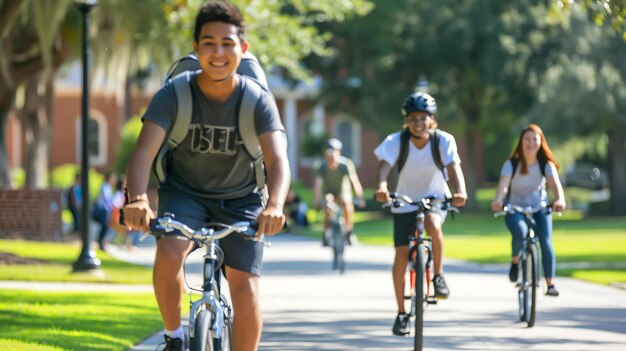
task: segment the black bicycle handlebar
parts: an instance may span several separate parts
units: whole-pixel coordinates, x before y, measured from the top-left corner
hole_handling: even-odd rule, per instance
[[[538,206],[526,206],[526,207],[510,204],[504,204],[502,211],[494,212],[494,217],[504,216],[508,214],[512,214],[516,212],[523,214],[527,216],[531,216],[535,213],[540,211],[546,214],[553,213],[552,204],[542,204]]]
[[[439,204],[445,204],[445,210],[459,213],[459,209],[456,207],[451,205],[453,198],[446,198],[444,199],[432,197],[427,197],[417,201],[410,198],[409,196],[395,192],[389,194],[391,199],[391,201],[387,203],[383,204],[383,207],[388,207],[392,206],[395,208],[401,207],[408,204],[409,205],[416,206],[419,213],[432,208],[432,205]]]

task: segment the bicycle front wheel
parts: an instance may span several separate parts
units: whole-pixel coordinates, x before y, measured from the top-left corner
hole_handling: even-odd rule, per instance
[[[425,274],[424,270],[425,264],[425,253],[423,244],[418,244],[416,252],[414,256],[413,264],[415,272],[415,297],[414,311],[413,311],[415,318],[414,328],[415,332],[414,339],[414,351],[422,351],[423,345],[424,309],[425,297],[424,293],[425,283]]]
[[[212,333],[210,329],[211,323],[211,315],[210,311],[206,310],[201,310],[198,314],[192,327],[194,331],[194,335],[190,339],[190,351],[214,351],[213,338]]]
[[[334,222],[332,226],[333,244],[333,252],[334,256],[333,263],[333,269],[338,269],[342,273],[344,272],[345,268],[344,251],[345,247],[345,243],[344,230],[343,225],[339,222]]]
[[[209,310],[204,310],[199,312],[194,325],[194,337],[190,337],[190,351],[230,351],[232,348],[232,343],[231,324],[227,321],[222,327],[222,337],[219,339],[215,338],[214,332],[211,326],[211,314]]]
[[[527,313],[525,317],[528,327],[533,327],[535,322],[536,309],[537,289],[539,279],[538,266],[538,253],[536,245],[530,245],[528,253],[528,258],[526,262],[527,266],[526,270],[529,272],[529,281],[530,285],[529,290],[529,297],[527,305]]]

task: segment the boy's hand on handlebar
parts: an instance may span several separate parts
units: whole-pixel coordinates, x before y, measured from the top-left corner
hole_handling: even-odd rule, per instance
[[[376,201],[384,203],[387,203],[391,201],[391,199],[388,189],[378,188],[375,194],[375,197]]]
[[[139,200],[125,205],[123,208],[124,218],[124,223],[128,228],[137,230],[148,231],[149,229],[150,220],[151,220],[156,218],[151,208],[148,200]]]
[[[467,195],[463,193],[455,193],[452,198],[451,205],[455,207],[460,207],[464,206],[467,200]]]
[[[282,210],[272,206],[269,206],[263,210],[263,211],[257,218],[258,227],[257,232],[257,237],[260,237],[262,235],[266,235],[271,236],[276,234],[281,231],[285,223],[285,216]]]
[[[503,202],[498,200],[494,200],[493,202],[492,200],[491,207],[492,211],[497,212],[502,211],[503,209]]]

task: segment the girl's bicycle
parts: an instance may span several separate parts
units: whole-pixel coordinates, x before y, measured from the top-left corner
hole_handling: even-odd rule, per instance
[[[414,201],[408,196],[396,193],[390,193],[391,202],[382,206],[389,207],[389,206],[398,207],[409,205],[415,207],[417,211],[417,224],[415,233],[411,234],[409,238],[409,264],[407,268],[409,275],[409,288],[410,294],[405,296],[405,300],[411,300],[411,306],[408,314],[410,318],[415,318],[414,327],[414,351],[422,351],[423,345],[424,310],[427,305],[436,304],[437,300],[434,294],[434,288],[432,285],[432,279],[433,275],[431,263],[433,259],[431,246],[432,240],[426,237],[424,227],[423,220],[425,212],[430,209],[432,205],[442,204],[444,210],[455,212],[460,212],[457,208],[450,205],[451,199],[445,199],[425,198],[418,201]]]
[[[524,215],[528,230],[523,240],[522,248],[517,255],[520,259],[521,273],[516,286],[518,291],[518,314],[521,322],[526,322],[528,327],[533,327],[535,322],[536,310],[537,289],[539,285],[540,277],[538,264],[539,260],[538,252],[537,239],[535,232],[536,223],[532,215],[540,210],[549,215],[552,211],[551,206],[528,207],[524,207],[508,204],[504,206],[502,211],[494,213],[494,217],[503,216],[517,212]]]
[[[189,331],[189,351],[227,351],[232,349],[232,336],[231,332],[233,316],[232,308],[225,296],[221,295],[221,268],[223,263],[224,255],[218,244],[217,240],[236,232],[251,240],[257,240],[256,232],[251,223],[247,222],[238,222],[231,225],[219,223],[210,223],[198,230],[193,230],[183,223],[175,220],[173,215],[167,215],[154,221],[151,226],[150,234],[158,236],[172,232],[176,230],[189,239],[194,241],[200,247],[204,246],[206,250],[203,265],[203,280],[201,289],[191,289],[202,293],[202,298],[190,302]]]

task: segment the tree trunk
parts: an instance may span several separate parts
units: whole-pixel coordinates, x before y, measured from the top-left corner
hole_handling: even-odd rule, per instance
[[[625,161],[626,147],[626,123],[617,121],[612,129],[608,132],[609,140],[610,177],[610,187],[611,197],[610,201],[611,207],[611,215],[620,216],[626,215],[626,206],[623,205],[626,203],[626,165]]]
[[[22,121],[25,136],[26,148],[25,171],[26,177],[24,187],[29,189],[42,188],[46,188],[47,154],[47,141],[48,137],[47,132],[48,127],[46,111],[46,104],[45,100],[46,92],[41,96],[38,91],[39,84],[43,82],[44,74],[39,74],[29,79],[26,84],[25,93],[25,104],[18,112]]]
[[[9,169],[9,165],[8,154],[6,144],[6,140],[8,120],[8,115],[12,105],[15,92],[14,90],[5,89],[7,95],[5,95],[0,104],[0,188],[10,188],[12,187]]]

